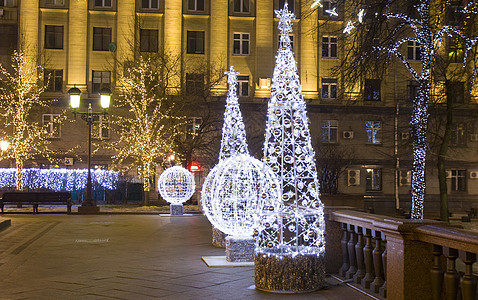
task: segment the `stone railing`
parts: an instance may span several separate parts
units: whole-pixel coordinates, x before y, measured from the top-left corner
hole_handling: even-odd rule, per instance
[[[388,299],[475,299],[476,289],[476,279],[472,272],[472,268],[477,259],[478,247],[478,233],[468,231],[451,226],[447,223],[431,220],[410,220],[376,215],[350,210],[326,208],[326,252],[327,272],[331,274],[337,274],[347,280],[359,285],[364,289]],[[463,270],[458,270],[456,261],[458,257],[464,265]]]

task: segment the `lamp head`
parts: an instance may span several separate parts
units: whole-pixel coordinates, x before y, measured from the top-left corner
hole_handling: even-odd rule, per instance
[[[80,102],[81,90],[75,87],[72,88],[67,91],[70,97],[70,106],[74,109],[78,109],[80,105]]]
[[[103,88],[99,90],[101,106],[104,110],[105,109],[109,108],[110,104],[111,96],[111,90],[107,88]]]

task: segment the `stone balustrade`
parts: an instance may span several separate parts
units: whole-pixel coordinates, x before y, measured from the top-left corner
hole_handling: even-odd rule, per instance
[[[477,261],[478,245],[478,233],[468,231],[452,226],[447,223],[431,220],[410,220],[370,214],[353,210],[326,208],[326,260],[328,273],[337,274],[347,280],[359,285],[364,289],[390,299],[475,299],[477,281],[473,273],[473,264]],[[457,268],[457,260],[463,268]]]

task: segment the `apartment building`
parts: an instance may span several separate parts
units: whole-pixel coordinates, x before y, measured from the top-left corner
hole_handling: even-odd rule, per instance
[[[51,79],[45,97],[59,98],[58,104],[45,109],[39,117],[48,122],[56,114],[68,106],[68,90],[74,86],[82,90],[82,102],[92,103],[94,110],[99,108],[97,91],[103,87],[114,88],[117,59],[134,56],[131,43],[137,44],[141,52],[165,51],[182,57],[182,77],[172,94],[204,81],[204,76],[188,72],[186,60],[210,66],[234,66],[238,73],[240,102],[248,135],[251,153],[260,158],[267,101],[270,96],[270,85],[278,43],[278,21],[273,11],[282,7],[285,0],[42,0],[38,1],[0,0],[0,7],[4,13],[4,20],[0,15],[0,30],[11,33],[11,38],[18,38],[20,48],[40,56]],[[323,7],[311,10],[312,0],[289,0],[289,7],[296,15],[291,36],[304,96],[307,103],[310,122],[325,199],[331,194],[360,196],[363,208],[373,207],[377,212],[392,212],[399,207],[408,210],[410,206],[411,152],[409,126],[412,99],[416,91],[416,83],[398,61],[380,78],[366,78],[354,89],[344,90],[346,78],[331,69],[339,66],[345,50],[341,42],[341,34],[347,19],[334,1],[321,1]],[[461,105],[456,109],[452,143],[447,159],[447,172],[451,211],[464,211],[478,206],[478,131],[475,127],[477,107],[474,95],[466,93],[464,82],[457,81],[457,102]],[[80,145],[79,156],[86,156],[86,125],[78,121],[51,128],[53,143],[61,147],[71,144]],[[427,200],[424,211],[439,211],[436,152],[431,147],[426,175],[427,185]],[[214,87],[210,99],[220,117],[222,113],[227,86],[224,80]],[[113,138],[107,119],[99,119],[95,134],[99,143],[106,143]],[[111,166],[110,153],[100,148],[94,157],[94,164],[101,168]],[[420,45],[409,43],[402,51],[412,63],[420,59]],[[201,115],[192,107],[190,116],[193,127],[201,125]],[[202,165],[203,179],[211,166],[195,156],[195,161]],[[84,161],[66,160],[68,167],[84,167]],[[348,204],[342,195],[335,200],[328,200],[327,204]],[[435,89],[434,93],[439,96],[444,90]],[[29,164],[40,166],[40,162],[33,161]]]

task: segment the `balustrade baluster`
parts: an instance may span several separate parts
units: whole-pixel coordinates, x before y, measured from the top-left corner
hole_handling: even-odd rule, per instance
[[[363,253],[364,244],[363,237],[363,228],[361,227],[357,227],[355,228],[355,232],[357,235],[357,242],[355,246],[356,259],[357,265],[357,271],[353,277],[353,281],[356,283],[361,283],[362,278],[364,278],[365,274],[364,254]]]
[[[464,262],[465,266],[465,273],[461,279],[461,284],[462,300],[472,300],[476,299],[476,293],[477,281],[474,275],[472,270],[473,266],[477,259],[476,254],[468,252],[460,251],[459,254],[460,259]]]
[[[349,264],[350,264],[349,268],[346,273],[346,278],[349,279],[353,278],[353,276],[357,271],[357,264],[355,251],[355,247],[357,240],[355,232],[355,226],[353,225],[348,225],[349,239],[347,244],[349,257]]]
[[[384,275],[384,282],[382,286],[380,287],[379,291],[381,296],[385,298],[386,298],[387,282],[387,242],[386,237],[383,233],[382,235],[382,238],[384,246],[384,250],[382,256],[382,260]]]
[[[379,289],[383,284],[384,283],[383,276],[382,260],[381,237],[381,233],[376,231],[373,231],[373,236],[375,243],[375,247],[372,252],[373,256],[373,260],[375,275],[374,281],[370,283],[370,288],[373,292],[378,293]]]
[[[347,246],[349,235],[347,228],[347,224],[343,223],[341,225],[343,232],[343,237],[341,241],[342,254],[343,264],[339,270],[339,274],[341,277],[345,277],[345,275],[350,265],[349,263],[348,246]]]
[[[456,269],[456,259],[458,256],[458,252],[456,249],[445,247],[443,252],[447,259],[447,268],[444,276],[446,293],[447,300],[452,300],[457,299],[457,297],[459,282],[460,277]]]
[[[431,277],[432,295],[434,300],[440,300],[443,286],[443,276],[444,272],[442,268],[441,267],[441,263],[440,258],[442,254],[442,247],[438,245],[433,245],[433,264],[430,274],[431,272]]]
[[[374,270],[372,248],[372,240],[371,229],[363,228],[363,232],[365,239],[365,246],[363,250],[364,256],[365,270],[366,272],[364,277],[362,280],[361,285],[366,289],[370,288],[370,284],[374,279]]]

